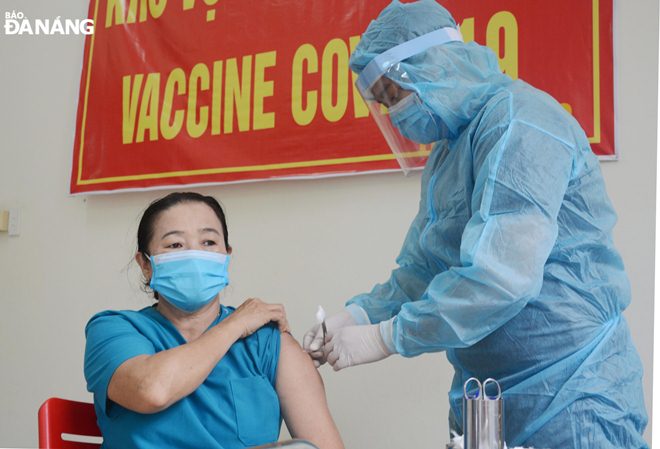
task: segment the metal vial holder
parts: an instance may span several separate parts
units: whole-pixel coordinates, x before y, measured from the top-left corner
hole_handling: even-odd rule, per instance
[[[469,378],[464,385],[463,410],[463,434],[464,449],[504,449],[505,445],[504,438],[504,415],[503,400],[499,383],[490,377],[482,385],[477,378]],[[492,383],[497,386],[497,395],[489,397],[486,393],[486,386]],[[477,391],[471,393],[468,388],[472,382],[477,384]]]

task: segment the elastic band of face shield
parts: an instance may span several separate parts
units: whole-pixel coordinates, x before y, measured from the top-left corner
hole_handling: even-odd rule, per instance
[[[358,77],[356,84],[360,92],[366,100],[371,100],[369,90],[378,79],[393,65],[416,54],[420,53],[431,47],[454,41],[463,41],[462,35],[458,29],[451,27],[445,27],[426,34],[401,44],[388,50],[374,58],[365,68]]]

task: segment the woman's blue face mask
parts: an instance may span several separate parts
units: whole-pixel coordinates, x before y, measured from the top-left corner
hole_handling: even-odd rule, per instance
[[[152,272],[150,287],[164,297],[166,301],[178,309],[190,313],[197,311],[212,301],[229,282],[227,270],[229,261],[229,255],[210,251],[186,250],[160,254],[150,257]]]
[[[449,130],[441,119],[429,108],[422,102],[417,93],[413,92],[394,105],[390,107],[388,111],[391,122],[399,131],[403,136],[415,142],[427,144],[444,139],[449,137]]]

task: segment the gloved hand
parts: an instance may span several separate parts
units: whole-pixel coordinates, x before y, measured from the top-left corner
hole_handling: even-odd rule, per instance
[[[325,350],[328,362],[336,372],[347,367],[378,361],[383,359],[394,353],[386,345],[381,334],[380,324],[374,324],[372,325],[350,326],[339,329],[325,346]],[[389,324],[391,328],[391,322],[385,322]]]
[[[303,349],[308,352],[312,358],[317,368],[326,362],[325,355],[323,349],[323,331],[320,323],[317,323],[306,332],[303,338]],[[340,312],[329,317],[325,320],[327,332],[326,339],[328,340],[341,328],[348,326],[354,326],[358,324],[351,313],[345,309]]]

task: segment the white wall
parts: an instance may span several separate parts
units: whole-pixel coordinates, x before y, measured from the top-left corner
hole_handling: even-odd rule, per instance
[[[9,38],[0,34],[0,210],[17,206],[23,215],[20,237],[0,236],[0,447],[37,447],[36,412],[42,401],[51,395],[90,401],[82,374],[85,323],[94,312],[108,308],[140,308],[149,302],[141,292],[136,267],[132,263],[137,223],[143,207],[164,192],[129,193],[84,198],[67,196],[83,41],[78,36],[25,37]],[[344,300],[386,278],[417,205],[419,177],[390,174],[325,180],[258,183],[197,189],[220,199],[228,211],[230,238],[235,251],[231,270],[232,284],[224,298],[227,304],[238,304],[249,295],[287,304],[294,335],[299,338],[313,319],[317,303],[332,312],[339,310]],[[615,24],[617,141],[622,160],[603,164],[608,190],[621,217],[614,237],[623,255],[633,286],[633,303],[626,313],[646,370],[645,387],[650,411],[651,380],[656,129],[658,4],[656,0],[614,1]],[[326,367],[322,370],[333,414],[349,448],[444,448],[447,432],[446,392],[451,380],[451,368],[441,353],[407,360],[394,356],[379,364],[334,373]],[[34,18],[76,18],[86,16],[87,0],[2,0],[0,11],[17,9]]]

